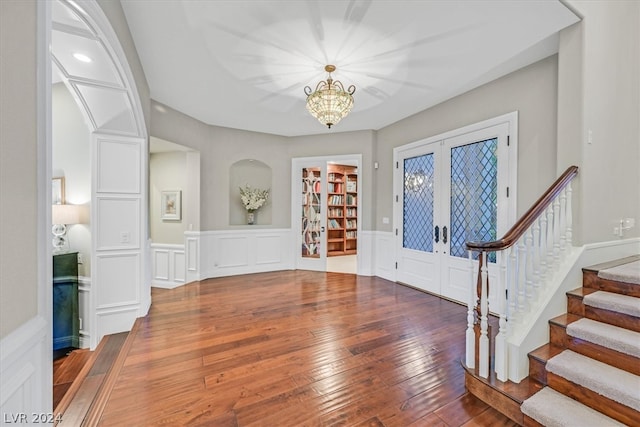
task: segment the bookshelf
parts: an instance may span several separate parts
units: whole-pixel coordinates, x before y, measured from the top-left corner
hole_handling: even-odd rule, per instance
[[[357,170],[354,166],[340,165],[328,165],[327,174],[327,256],[335,256],[356,254],[357,250]]]

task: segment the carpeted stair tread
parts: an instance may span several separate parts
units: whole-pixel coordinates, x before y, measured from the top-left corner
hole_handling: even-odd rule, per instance
[[[547,427],[574,427],[578,425],[584,427],[624,426],[625,425],[560,393],[549,387],[546,387],[541,390],[522,403],[521,408],[522,413],[537,421]]]
[[[566,350],[547,361],[546,370],[568,380],[598,393],[605,397],[640,412],[640,377],[630,373],[584,356],[570,350]]]
[[[640,358],[640,333],[586,318],[583,318],[568,325],[566,331],[568,335],[633,356]]]
[[[583,304],[593,307],[625,314],[635,317],[640,317],[640,298],[603,291],[598,291],[584,296],[583,300]]]
[[[609,280],[635,284],[640,284],[640,260],[636,260],[634,261],[617,266],[601,270],[598,273],[598,277]]]

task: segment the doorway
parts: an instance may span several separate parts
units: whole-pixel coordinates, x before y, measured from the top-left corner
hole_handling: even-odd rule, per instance
[[[469,297],[469,259],[465,245],[467,241],[494,240],[505,231],[515,216],[516,141],[514,136],[517,123],[517,112],[394,149],[394,182],[395,198],[394,221],[396,228],[397,280],[424,290],[465,304]],[[496,277],[495,260],[490,258],[489,275]]]
[[[301,269],[357,274],[358,262],[358,236],[360,231],[361,177],[359,170],[361,163],[361,155],[347,155],[306,158],[297,158],[292,160],[292,223],[293,230],[300,230],[295,239],[296,268]]]

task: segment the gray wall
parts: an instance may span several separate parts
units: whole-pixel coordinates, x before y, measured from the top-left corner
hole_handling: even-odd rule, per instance
[[[208,125],[168,107],[153,102],[151,112],[151,135],[199,151],[201,164],[200,185],[200,229],[205,231],[234,228],[230,224],[230,185],[229,166],[238,161],[248,159],[257,159],[269,166],[273,171],[270,200],[272,207],[272,227],[281,228],[288,228],[290,224],[290,193],[289,178],[291,166],[286,154],[287,141],[285,137]],[[236,193],[232,197],[240,197]]]
[[[150,210],[149,214],[150,226],[150,237],[153,243],[184,244],[184,232],[188,230],[189,202],[192,190],[188,184],[188,170],[187,157],[188,151],[175,151],[151,154],[149,161],[149,184]],[[180,220],[162,221],[161,216],[161,193],[166,190],[181,190],[182,205],[181,210],[182,215]]]
[[[373,205],[372,182],[373,131],[367,131],[296,137],[292,138],[281,136],[207,125],[166,106],[160,106],[153,101],[152,106],[151,135],[200,151],[201,157],[201,230],[217,230],[234,228],[230,224],[238,222],[230,218],[230,212],[234,211],[230,206],[239,197],[230,180],[229,168],[232,164],[245,159],[258,159],[272,169],[272,184],[264,187],[271,188],[270,201],[271,227],[286,228],[291,227],[291,159],[295,157],[307,157],[352,154],[363,154],[363,163],[361,170],[363,186],[360,196],[362,201],[362,226],[364,230],[370,229],[372,221],[371,209]],[[258,223],[263,223],[258,212]]]
[[[382,217],[392,218],[393,210],[392,180],[393,176],[393,148],[514,111],[519,111],[518,160],[518,180],[517,213],[522,215],[556,178],[557,56],[555,55],[531,65],[380,130],[377,135],[375,159],[381,167],[375,172],[376,204],[375,230],[391,231],[392,224],[382,224]]]
[[[570,0],[570,4],[584,17],[583,21],[562,32],[560,50],[559,133],[560,143],[557,157],[577,162],[580,167],[579,178],[576,188],[578,217],[574,227],[578,243],[590,243],[614,240],[613,228],[617,226],[620,219],[630,217],[636,219],[636,227],[625,232],[625,238],[640,236],[640,124],[640,1],[599,2]]]
[[[0,180],[0,267],[0,338],[4,337],[37,314],[38,308],[37,292],[38,288],[38,244],[38,224],[37,217],[38,199],[46,196],[38,194],[37,143],[36,52],[36,1],[4,1],[0,3],[0,91]]]

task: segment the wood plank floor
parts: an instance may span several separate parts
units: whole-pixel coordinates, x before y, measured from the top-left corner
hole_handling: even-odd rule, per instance
[[[186,425],[197,426],[510,426],[517,425],[467,392],[460,360],[464,353],[466,307],[379,278],[297,270],[212,279],[169,290],[154,289],[152,310],[140,325],[100,420],[102,426]]]

